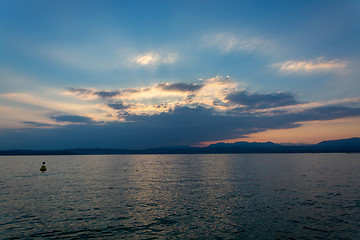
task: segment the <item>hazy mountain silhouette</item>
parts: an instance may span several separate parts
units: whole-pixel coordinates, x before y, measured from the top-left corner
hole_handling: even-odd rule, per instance
[[[282,145],[271,142],[252,142],[240,141],[242,142],[228,143],[224,143],[222,142],[214,144],[209,145],[208,148],[231,148],[235,147],[240,148],[267,148],[282,147]]]
[[[336,153],[340,152],[355,153],[360,153],[360,137],[354,137],[354,138],[335,140],[330,140],[311,145],[287,146],[270,142],[249,142],[223,143],[223,142],[212,144],[207,147],[198,147],[176,146],[144,149],[140,150],[122,149],[87,148],[55,150],[4,150],[0,151],[0,155],[83,155],[96,154],[100,155],[104,154],[206,154],[229,153]]]
[[[354,138],[335,140],[323,141],[317,144],[317,146],[326,147],[335,147],[354,148],[358,148],[360,145],[360,139],[359,137],[354,137]]]

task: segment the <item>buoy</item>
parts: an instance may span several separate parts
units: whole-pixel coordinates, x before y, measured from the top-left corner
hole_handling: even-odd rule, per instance
[[[45,162],[41,163],[43,164],[40,169],[41,172],[45,172],[47,170],[45,164]]]

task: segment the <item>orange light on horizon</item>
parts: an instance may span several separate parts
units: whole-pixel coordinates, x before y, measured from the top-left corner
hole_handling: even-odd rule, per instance
[[[233,143],[242,141],[253,142],[266,142],[270,141],[276,143],[313,144],[318,143],[325,140],[331,140],[348,138],[360,136],[360,117],[353,118],[345,118],[333,120],[323,121],[316,121],[302,122],[300,127],[288,129],[283,129],[269,130],[262,132],[255,133],[251,134],[244,138],[228,139],[216,141],[202,142],[196,146],[206,146],[220,142]]]

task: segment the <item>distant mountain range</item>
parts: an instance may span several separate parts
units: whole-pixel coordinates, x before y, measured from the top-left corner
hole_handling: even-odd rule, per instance
[[[139,154],[209,154],[232,153],[338,153],[342,152],[349,153],[360,153],[360,137],[355,137],[353,138],[336,140],[324,141],[317,144],[308,145],[290,146],[268,142],[248,142],[224,143],[222,142],[210,145],[206,147],[197,147],[177,146],[145,149],[141,150],[118,149],[102,148],[84,148],[74,149],[52,150],[1,150],[0,155],[94,155]]]

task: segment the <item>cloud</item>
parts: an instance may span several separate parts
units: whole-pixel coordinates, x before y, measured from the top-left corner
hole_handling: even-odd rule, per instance
[[[29,147],[32,143],[30,139],[37,139],[36,144],[42,144],[51,148],[80,147],[103,147],[136,148],[157,147],[167,145],[195,145],[200,143],[245,137],[253,133],[257,133],[269,130],[296,128],[309,121],[323,121],[360,116],[360,102],[358,98],[334,100],[323,102],[300,102],[294,93],[288,92],[252,93],[239,88],[241,84],[228,77],[218,76],[192,83],[180,82],[155,84],[151,86],[139,88],[107,89],[79,88],[70,88],[66,90],[67,98],[59,100],[72,101],[74,105],[88,106],[85,111],[81,108],[70,108],[56,111],[58,105],[66,105],[62,102],[53,101],[46,103],[49,112],[53,108],[52,114],[43,114],[41,118],[27,118],[20,121],[26,125],[22,132],[15,129],[2,130],[0,136],[0,146],[6,148],[11,142],[18,147]],[[30,101],[44,103],[41,97],[33,99],[27,95],[16,94],[9,96],[26,102]],[[52,124],[54,121],[54,127],[43,125],[42,123]]]
[[[301,112],[297,113],[293,115],[297,122],[298,121],[304,121],[323,120],[331,120],[341,118],[351,117],[356,116],[360,116],[360,108],[354,107],[350,107],[334,105],[327,105],[329,106],[324,106],[307,109]]]
[[[117,103],[112,103],[108,104],[108,108],[109,107],[115,110],[123,110],[128,108],[130,106],[125,105],[121,102],[115,102]]]
[[[80,102],[73,99],[70,99],[60,91],[55,91],[45,92],[36,94],[22,93],[12,93],[0,94],[0,97],[4,98],[10,101],[18,103],[25,109],[30,107],[33,109],[37,109],[49,112],[64,112],[77,113],[81,115],[87,115],[95,112],[99,114],[101,110],[98,106],[90,102],[86,102],[84,101]]]
[[[167,83],[161,83],[157,85],[162,89],[166,91],[174,91],[187,92],[191,92],[196,91],[203,87],[203,85],[201,84],[189,83],[185,83],[181,82],[179,83],[175,83],[171,84]]]
[[[146,65],[156,63],[160,58],[160,56],[158,54],[148,53],[144,55],[138,55],[135,60],[136,60],[137,63],[142,65]]]
[[[239,91],[237,92],[233,92],[229,94],[226,98],[228,100],[232,103],[237,104],[244,105],[244,107],[251,109],[258,109],[271,108],[285,106],[299,104],[296,100],[294,95],[290,93],[274,93],[264,94],[250,93],[246,91]]]
[[[23,123],[28,126],[33,127],[50,127],[59,126],[57,125],[46,123],[36,122],[32,121],[24,121]]]
[[[59,116],[52,116],[49,118],[58,122],[78,123],[94,123],[96,122],[92,119],[88,117],[72,115],[61,115]]]
[[[347,66],[347,62],[336,59],[332,60],[326,60],[322,57],[316,59],[310,60],[297,61],[291,60],[279,63],[274,64],[273,66],[280,69],[278,71],[291,73],[294,72],[305,72],[311,73],[309,72],[330,71],[337,71],[344,70]]]
[[[32,128],[25,131],[7,130],[1,132],[0,139],[0,145],[4,148],[11,146],[19,148],[39,148],[43,149],[50,148],[99,147],[130,148],[139,148],[156,147],[172,145],[192,145],[200,142],[213,141],[225,139],[244,137],[251,133],[255,133],[273,129],[295,128],[301,125],[300,121],[329,120],[347,117],[360,116],[360,108],[352,108],[340,106],[326,106],[319,108],[307,109],[297,113],[284,113],[276,115],[267,115],[243,113],[234,114],[220,113],[215,108],[206,108],[202,106],[195,106],[191,107],[183,106],[179,106],[170,111],[152,115],[129,115],[129,122],[110,122],[99,125],[97,124],[72,124],[51,129],[37,128]],[[64,116],[62,120],[75,120],[70,116]],[[78,120],[85,123],[88,119]],[[38,141],[31,141],[35,138]]]
[[[69,89],[69,93],[91,102],[96,103],[106,117],[100,119],[103,121],[116,121],[118,116],[118,120],[125,121],[128,116],[124,117],[125,109],[127,114],[132,115],[152,115],[162,113],[167,113],[180,106],[194,107],[198,106],[202,106],[206,108],[211,108],[219,112],[231,112],[235,113],[242,112],[269,114],[275,115],[281,113],[299,112],[307,109],[331,104],[348,105],[352,103],[357,104],[359,99],[344,99],[321,102],[317,102],[307,103],[298,101],[295,94],[290,92],[251,93],[243,89],[239,89],[239,83],[228,77],[222,77],[218,76],[193,83],[180,82],[170,83],[163,83],[155,84],[149,87],[137,88],[128,88],[111,90],[81,89]],[[91,114],[87,113],[86,116],[90,116],[97,119],[99,114],[95,113]]]
[[[144,53],[139,55],[135,57],[134,62],[141,66],[152,65],[163,65],[170,64],[174,63],[177,59],[177,53],[165,53],[147,52],[149,53]]]
[[[57,45],[42,47],[36,47],[42,55],[58,64],[61,64],[85,71],[98,72],[111,71],[132,68],[135,66],[133,65],[151,68],[161,65],[166,65],[175,63],[178,58],[178,53],[175,51],[153,50],[138,54],[136,49],[132,47],[132,44],[124,43],[124,45],[117,43],[101,43],[97,42],[90,45],[79,46],[73,45]]]
[[[75,93],[77,95],[84,95],[93,93],[93,91],[89,89],[81,88],[68,88],[67,90],[72,93]]]
[[[109,90],[99,90],[88,88],[68,88],[65,93],[67,95],[72,95],[84,100],[103,103],[113,110],[124,110],[126,105],[127,111],[132,114],[153,114],[161,112],[166,112],[178,105],[190,103],[196,104],[201,103],[206,104],[207,101],[212,106],[213,98],[220,95],[223,100],[224,98],[220,92],[225,91],[224,88],[230,88],[235,85],[227,78],[216,77],[196,83],[177,82],[173,83],[164,83],[155,84],[149,87],[137,88],[129,88]],[[107,109],[101,108],[105,111]],[[109,113],[110,115],[115,113]]]
[[[120,69],[125,68],[130,60],[131,52],[127,49],[112,45],[113,46],[107,46],[103,43],[102,47],[95,48],[92,46],[58,46],[38,47],[40,53],[41,53],[48,58],[58,63],[65,65],[70,66],[77,69],[88,71],[108,71]]]
[[[93,93],[96,95],[97,95],[102,98],[110,98],[116,96],[120,94],[120,91],[98,91]]]
[[[267,40],[261,37],[249,36],[239,34],[225,33],[221,33],[215,34],[206,35],[203,39],[206,47],[214,47],[218,48],[222,51],[227,53],[230,52],[245,52],[249,53],[254,52],[260,52],[264,53],[272,51],[275,48],[273,43],[269,40]]]
[[[129,88],[125,89],[113,90],[99,90],[88,88],[68,88],[65,92],[66,95],[74,95],[83,99],[88,100],[93,100],[98,98],[105,99],[130,95],[136,93],[137,93],[149,90],[147,88],[141,89],[135,89]]]

